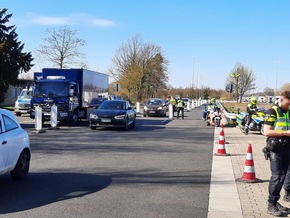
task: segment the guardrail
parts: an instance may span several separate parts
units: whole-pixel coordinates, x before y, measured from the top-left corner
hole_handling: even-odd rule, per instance
[[[225,108],[221,102],[217,102],[218,106],[222,109],[223,113],[226,118],[229,124],[230,123],[236,122],[236,115],[235,113],[231,113],[226,109],[228,108]]]

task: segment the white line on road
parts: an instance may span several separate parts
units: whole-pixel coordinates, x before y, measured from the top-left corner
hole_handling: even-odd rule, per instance
[[[208,214],[208,218],[216,218],[220,217],[227,218],[242,218],[242,211],[239,196],[237,191],[237,187],[232,166],[231,157],[229,156],[213,156],[211,178],[210,190],[209,203]],[[215,128],[214,139],[214,148],[213,153],[216,153],[218,145],[215,141],[219,134],[219,128]],[[228,147],[226,144],[226,149],[228,153]]]

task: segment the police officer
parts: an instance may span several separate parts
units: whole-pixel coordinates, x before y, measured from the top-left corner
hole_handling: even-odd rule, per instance
[[[256,113],[257,109],[257,98],[253,96],[250,99],[250,104],[248,104],[247,108],[246,123],[245,127],[245,131],[247,134],[249,130],[249,126],[252,120],[252,115]]]
[[[289,109],[290,105],[290,91],[284,91],[281,95],[279,102],[279,106],[273,106],[267,113],[267,119],[264,126],[265,134],[267,138],[267,144],[266,148],[270,151],[270,162],[271,176],[269,184],[268,209],[268,213],[274,216],[282,216],[284,212],[289,212],[289,208],[283,207],[278,201],[280,198],[280,192],[284,183],[284,188],[286,192],[284,200],[290,199],[290,174],[289,170],[290,158],[290,113]]]
[[[180,111],[181,113],[182,119],[184,119],[184,101],[180,98],[179,100],[178,98],[177,105],[177,119],[179,119]]]
[[[176,99],[171,96],[170,103],[173,107],[173,118],[174,116],[174,112],[176,109]]]

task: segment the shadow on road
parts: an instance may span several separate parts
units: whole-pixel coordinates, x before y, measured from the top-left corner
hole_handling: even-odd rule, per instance
[[[5,214],[23,211],[50,204],[56,202],[74,198],[76,198],[91,194],[102,190],[109,186],[112,182],[111,177],[105,176],[101,176],[89,174],[59,172],[61,173],[31,173],[25,180],[16,182],[12,180],[9,176],[2,176],[0,180],[0,191],[1,195],[0,200],[0,214]]]

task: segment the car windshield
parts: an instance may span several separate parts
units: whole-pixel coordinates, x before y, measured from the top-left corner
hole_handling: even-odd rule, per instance
[[[105,101],[100,105],[99,109],[108,110],[125,110],[126,108],[126,104],[125,102],[117,101]]]
[[[150,99],[152,100],[148,100],[147,105],[161,105],[162,104],[162,100],[156,99]]]
[[[19,96],[19,99],[31,99],[31,95],[29,95],[27,90],[22,90]]]
[[[188,102],[190,100],[186,98],[187,99],[181,99],[185,102]]]
[[[46,97],[50,96],[59,97],[66,97],[68,96],[69,86],[67,83],[57,82],[47,82],[43,83],[37,83],[35,87],[34,94],[34,96],[41,96]]]
[[[106,99],[92,99],[91,103],[89,104],[100,104]]]

